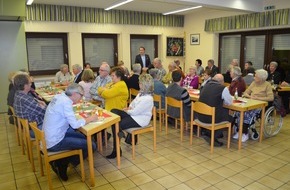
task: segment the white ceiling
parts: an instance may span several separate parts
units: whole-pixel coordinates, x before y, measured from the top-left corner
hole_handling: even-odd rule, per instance
[[[115,8],[121,10],[127,10],[147,12],[162,13],[191,7],[201,5],[204,7],[214,9],[232,10],[236,10],[248,12],[261,12],[263,9],[263,0],[135,0],[122,6]],[[65,5],[70,6],[90,7],[101,8],[103,9],[124,0],[34,0],[34,3],[43,4]],[[191,13],[197,10],[203,10],[201,9],[197,9],[179,13],[183,15]]]

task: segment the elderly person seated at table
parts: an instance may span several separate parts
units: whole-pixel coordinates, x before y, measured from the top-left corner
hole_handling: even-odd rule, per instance
[[[90,93],[94,101],[97,101],[102,103],[102,105],[100,106],[104,107],[104,99],[99,95],[98,90],[99,87],[102,87],[106,85],[112,81],[111,77],[110,76],[110,67],[108,63],[103,61],[99,69],[99,76],[97,76],[91,88],[90,89]]]
[[[196,68],[195,66],[191,66],[189,69],[189,72],[181,82],[181,86],[184,87],[189,88],[198,89],[199,82],[199,78],[196,72]]]
[[[78,103],[81,99],[84,93],[83,88],[79,84],[73,83],[67,87],[66,91],[61,94],[57,94],[52,100],[48,106],[45,115],[43,125],[43,130],[45,134],[45,138],[47,146],[48,151],[53,152],[69,150],[82,149],[83,157],[85,159],[88,155],[87,139],[83,134],[75,130],[93,121],[97,120],[97,115],[92,115],[86,118],[77,119],[74,112],[73,108],[73,104]],[[70,162],[73,166],[77,166],[79,164],[79,160],[78,156],[70,156],[72,157],[65,158],[50,162],[53,170],[64,181],[68,181],[67,170],[68,165]],[[93,151],[96,150],[96,144],[92,141],[92,147]]]
[[[75,76],[73,80],[74,83],[79,83],[82,79],[81,80],[83,72],[82,67],[78,64],[76,64],[72,66],[73,73]]]
[[[68,83],[72,81],[72,76],[69,71],[68,66],[67,64],[61,64],[60,69],[61,70],[57,72],[55,76],[54,81],[56,83],[60,83],[64,85],[68,85]]]
[[[224,82],[227,83],[231,83],[232,77],[231,79],[230,72],[231,72],[231,68],[235,66],[239,66],[239,60],[237,59],[233,59],[229,65],[228,64],[228,68],[226,72],[226,73],[223,74],[224,78]]]
[[[244,97],[256,100],[266,101],[269,102],[274,100],[274,96],[271,85],[270,83],[266,81],[268,75],[267,71],[263,69],[258,69],[260,70],[256,70],[254,80],[251,84],[246,90],[243,95]],[[256,114],[260,113],[261,109],[256,109],[248,111],[244,113],[243,129],[242,142],[246,142],[249,139],[248,128],[253,118]],[[237,116],[237,122],[235,123],[239,124],[240,112],[237,112],[234,114],[236,118]],[[238,133],[235,133],[233,137],[234,139],[238,139]]]
[[[160,78],[159,71],[159,70],[154,68],[149,70],[149,74],[151,75],[154,80],[154,94],[162,96],[161,97],[161,108],[164,108],[165,106],[165,98],[166,90],[167,90],[165,85],[161,82],[160,83],[159,76]],[[159,108],[159,104],[156,102],[154,102],[154,106],[157,108]]]
[[[211,74],[212,76],[212,71],[209,69],[205,69],[203,75],[203,81],[200,87],[200,90],[202,90],[205,85],[212,79]]]
[[[222,105],[231,105],[232,103],[232,98],[227,87],[224,86],[224,78],[222,74],[216,74],[204,87],[202,91],[200,93],[199,101],[208,105],[212,107],[215,107],[215,123],[219,123],[225,121],[231,121],[232,117],[228,114],[229,110]],[[214,146],[220,147],[224,144],[218,140],[218,138],[222,138],[223,134],[222,130],[217,130],[214,137],[212,137],[210,131],[206,130],[203,130],[203,137],[210,145],[211,141],[211,138],[214,138]],[[211,123],[212,121],[211,116],[209,116],[201,114],[196,114],[196,117],[202,122],[207,123]]]
[[[172,72],[172,77],[173,83],[167,87],[166,97],[171,97],[177,100],[182,100],[183,104],[183,111],[184,109],[183,117],[186,123],[190,121],[191,107],[191,101],[188,93],[186,89],[181,87],[180,84],[182,76],[180,70],[176,70]],[[175,118],[179,118],[180,114],[180,112],[179,108],[168,107],[168,112],[167,112],[170,116]]]
[[[243,92],[246,90],[246,84],[244,80],[241,76],[242,75],[240,67],[234,66],[233,66],[230,71],[230,75],[232,79],[232,80],[229,87],[229,91],[232,96],[234,96],[236,91],[237,91],[239,97],[241,97]]]
[[[132,88],[137,90],[141,89],[139,87],[139,78],[141,70],[142,69],[140,64],[136,63],[138,64],[133,64],[132,68],[133,70],[133,74],[129,79],[128,77],[127,84],[128,89]]]
[[[121,120],[119,124],[120,128],[119,136],[121,137],[121,138],[125,136],[122,130],[133,128],[143,127],[147,126],[150,122],[152,116],[153,100],[153,90],[154,86],[153,79],[149,74],[142,74],[139,78],[140,91],[139,92],[135,99],[131,102],[128,108],[118,109],[112,109],[111,112],[115,113],[121,117]],[[113,124],[112,128],[113,136],[113,150],[111,154],[107,156],[105,156],[109,159],[117,158],[116,157],[116,144],[115,127]]]
[[[94,72],[90,69],[85,69],[83,72],[81,79],[82,80],[78,83],[82,86],[84,90],[84,97],[86,101],[91,101],[92,99],[92,97],[90,93],[90,89],[92,86],[95,79],[95,77]]]
[[[164,76],[162,77],[162,81],[164,84],[168,84],[172,82],[172,72],[177,69],[175,68],[177,67],[175,63],[174,62],[170,62],[172,63],[169,63],[168,68],[168,73]]]
[[[35,97],[30,94],[31,88],[31,81],[30,76],[26,73],[21,73],[16,75],[15,75],[13,79],[15,92],[13,106],[16,116],[20,118],[27,119],[29,123],[30,122],[34,122],[34,120],[37,124],[38,128],[42,129],[43,120],[46,108],[46,103],[43,101],[36,99]],[[34,138],[34,134],[32,130],[30,132],[30,136]]]
[[[276,70],[278,66],[278,63],[274,61],[270,62],[269,68],[267,82],[268,80],[271,84],[272,85],[279,85],[281,81],[281,74]]]
[[[109,111],[113,109],[122,109],[126,107],[127,105],[127,100],[129,95],[127,86],[123,79],[125,79],[124,72],[123,68],[119,67],[116,67],[112,68],[111,73],[112,82],[107,84],[105,87],[99,87],[98,89],[98,93],[105,101],[105,109]]]
[[[162,64],[162,63],[161,59],[157,58],[154,58],[153,63],[152,61],[152,65],[150,65],[147,71],[148,73],[150,69],[155,68],[159,70],[160,78],[161,81],[162,79],[166,74],[167,73]]]

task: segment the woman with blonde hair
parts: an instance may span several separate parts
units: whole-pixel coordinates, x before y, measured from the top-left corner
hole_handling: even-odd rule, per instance
[[[81,80],[83,80],[78,83],[83,87],[84,91],[84,96],[86,101],[90,101],[92,98],[92,97],[89,91],[90,91],[91,86],[92,86],[95,79],[95,77],[93,71],[90,69],[84,69],[81,79]]]
[[[152,116],[153,100],[154,82],[152,77],[148,74],[142,74],[139,78],[139,82],[140,90],[138,94],[135,99],[131,102],[128,108],[124,108],[123,110],[117,109],[112,109],[111,112],[115,113],[121,117],[121,120],[119,124],[120,128],[119,137],[124,137],[125,136],[122,130],[139,127],[143,127],[147,126],[150,122]],[[108,159],[112,159],[116,157],[116,144],[115,127],[113,124],[112,128],[113,136],[113,150],[111,154],[107,156]],[[126,142],[128,143],[130,141],[129,138]]]

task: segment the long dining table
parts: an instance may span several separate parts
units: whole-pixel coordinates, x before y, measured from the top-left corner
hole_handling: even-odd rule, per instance
[[[239,128],[242,129],[243,126],[244,114],[247,111],[255,109],[260,109],[262,110],[261,114],[261,118],[264,118],[265,116],[265,109],[268,104],[268,102],[257,100],[250,99],[246,98],[241,98],[243,99],[234,100],[232,105],[224,105],[224,107],[234,111],[239,111],[240,113],[240,119]],[[199,97],[199,91],[197,90],[188,90],[190,97],[192,101],[198,101]],[[261,119],[260,125],[260,129],[259,142],[262,142],[263,137],[264,123],[264,119]],[[241,142],[242,136],[242,131],[243,130],[239,130],[238,149],[240,150],[242,146],[242,140]]]

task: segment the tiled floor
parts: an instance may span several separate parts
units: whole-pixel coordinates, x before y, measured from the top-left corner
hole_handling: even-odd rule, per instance
[[[145,189],[145,190],[172,189],[219,189],[226,190],[245,189],[260,190],[275,189],[286,190],[290,189],[290,116],[288,115],[284,120],[284,125],[280,133],[275,137],[264,139],[262,143],[251,140],[243,144],[242,150],[237,151],[237,142],[233,140],[229,151],[225,147],[215,148],[213,154],[210,153],[208,144],[202,138],[194,138],[192,147],[189,144],[189,136],[187,133],[183,142],[180,142],[179,131],[170,128],[168,136],[158,130],[157,139],[157,152],[153,153],[152,148],[151,135],[142,135],[137,146],[136,160],[132,160],[131,155],[131,147],[122,143],[123,156],[121,160],[121,170],[117,169],[115,160],[108,160],[102,156],[110,153],[111,147],[106,148],[103,153],[94,152],[95,174],[96,186],[90,189]],[[35,155],[34,158],[36,165],[36,173],[32,172],[31,167],[26,155],[22,155],[20,147],[17,145],[15,136],[14,127],[8,123],[6,115],[2,114],[0,118],[0,189],[6,190],[11,189],[48,189],[47,185],[46,176],[40,176],[38,162]],[[62,182],[52,171],[53,183],[55,189],[72,189],[81,190],[90,188],[88,180],[88,163],[85,161],[86,169],[86,183],[81,183],[79,171],[69,168],[68,173],[70,179],[66,182]],[[112,140],[109,141],[111,146]]]

